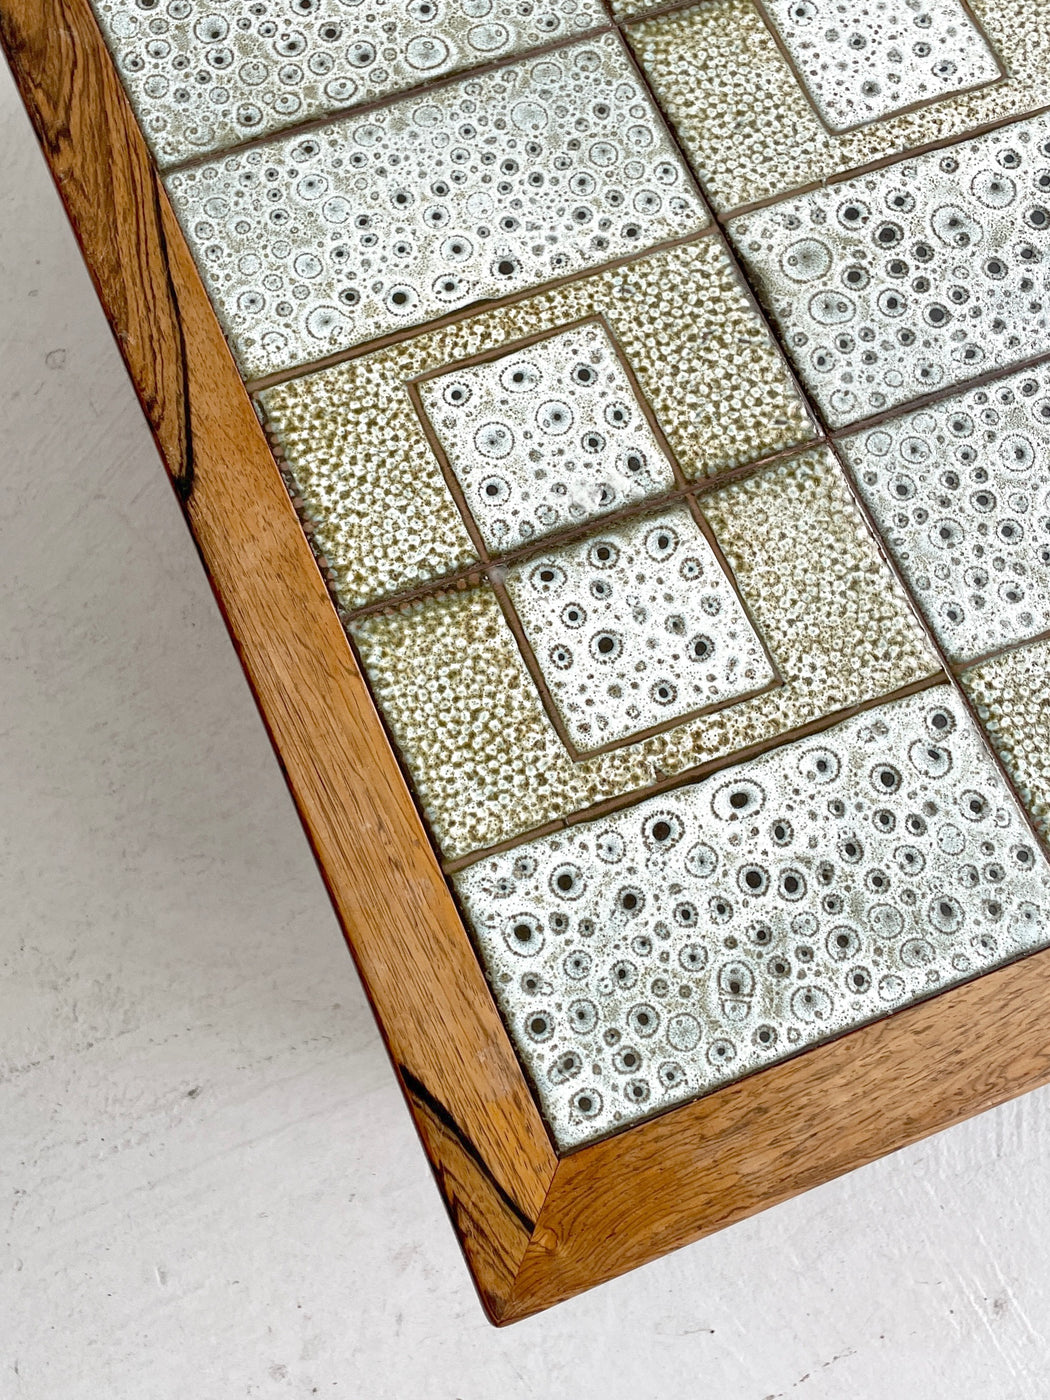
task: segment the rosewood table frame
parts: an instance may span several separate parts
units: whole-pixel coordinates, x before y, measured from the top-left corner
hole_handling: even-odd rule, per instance
[[[0,35],[19,88],[281,762],[487,1313],[497,1325],[515,1321],[644,1262],[1050,1080],[1050,950],[1035,954],[599,1142],[558,1157],[425,831],[87,0],[0,0]]]

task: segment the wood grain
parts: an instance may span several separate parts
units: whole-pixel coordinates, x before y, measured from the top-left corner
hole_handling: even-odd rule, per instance
[[[484,1304],[495,1322],[509,1323],[1050,1079],[1050,951],[1034,955],[558,1161],[288,497],[86,0],[0,0],[0,35],[120,347],[184,509],[320,864]]]
[[[886,1018],[562,1160],[515,1282],[514,1296],[498,1320],[512,1322],[1002,1102],[1050,1080],[1050,951],[1044,951]]]
[[[86,0],[1,0],[0,37],[164,460],[181,500],[350,943],[487,1308],[501,1307],[556,1165],[553,1149],[381,725]]]

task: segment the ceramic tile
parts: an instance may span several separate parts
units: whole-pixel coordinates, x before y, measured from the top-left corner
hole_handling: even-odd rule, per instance
[[[705,0],[701,4],[631,26],[627,34],[712,203],[724,211],[787,192],[929,143],[959,137],[988,123],[1007,120],[1050,103],[1050,35],[1045,0],[1033,6],[1022,0],[976,0],[971,9],[1009,75],[1005,81],[970,91],[845,132],[828,131],[752,0]],[[881,14],[889,7],[865,7]]]
[[[1050,115],[1021,122],[943,151],[936,151],[732,220],[729,233],[778,323],[800,375],[831,425],[842,426],[974,376],[1050,350],[1047,292],[1050,287]]]
[[[496,353],[529,334],[555,333],[587,316],[603,316],[687,476],[710,476],[810,439],[814,431],[781,354],[742,289],[719,241],[708,236],[428,332],[325,371],[290,381],[258,396],[269,428],[295,476],[318,543],[332,567],[342,605],[353,608],[460,567],[475,557],[407,390],[407,381],[474,355]]]
[[[938,665],[902,592],[896,584],[848,491],[840,468],[826,452],[815,450],[703,495],[703,507],[759,634],[785,684],[639,742],[573,763],[545,711],[495,597],[486,586],[454,592],[358,622],[352,628],[368,675],[439,844],[447,857],[458,857],[779,734],[934,674]]]
[[[705,210],[617,35],[608,34],[337,122],[168,176],[167,186],[237,359],[248,379],[266,375],[444,315],[484,299],[513,293],[693,233],[707,223]]]
[[[455,880],[501,1009],[561,1148],[575,1147],[912,1003],[1050,941],[1050,869],[956,695],[938,686],[616,815],[570,828],[467,868]]]
[[[591,320],[480,363],[455,366],[419,384],[421,402],[488,550],[497,552],[624,507],[674,487],[673,469],[652,429],[606,326]]]
[[[91,0],[140,121],[162,167],[405,90],[442,76],[576,34],[607,22],[598,0],[541,0],[536,5],[497,0],[414,0],[397,6],[386,0],[291,0],[291,4],[263,0]]]
[[[681,506],[631,520],[596,535],[530,558],[506,571],[506,586],[551,697],[572,744],[578,751],[594,751],[699,711],[716,709],[773,685],[776,675],[720,561],[687,508]]]
[[[974,703],[990,738],[1028,808],[1039,825],[1045,839],[1050,839],[1050,704],[1047,699],[1050,682],[1050,640],[1044,639],[985,661],[962,675],[962,682]]]
[[[948,399],[906,417],[889,420],[841,443],[878,526],[950,660],[969,660],[1050,629],[1050,369],[1044,366]]]
[[[864,0],[764,0],[764,11],[824,123],[837,133],[883,119],[900,111],[994,82],[1003,76],[997,59],[980,29],[959,0],[869,4]]]

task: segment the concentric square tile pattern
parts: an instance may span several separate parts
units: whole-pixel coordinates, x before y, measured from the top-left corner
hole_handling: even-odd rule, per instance
[[[595,0],[290,0],[92,0],[242,373],[255,387],[260,414],[469,920],[496,996],[560,1147],[576,1147],[1050,942],[1050,870],[1039,838],[1050,822],[1050,115],[1050,0],[702,0],[625,28],[641,72]],[[649,0],[615,0],[617,19],[644,16]]]

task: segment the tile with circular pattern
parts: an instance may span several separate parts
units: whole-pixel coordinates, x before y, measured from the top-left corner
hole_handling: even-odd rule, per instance
[[[144,131],[162,168],[375,100],[444,76],[601,26],[607,21],[598,0],[541,0],[537,3],[497,0],[267,0],[92,0],[93,7]]]
[[[673,488],[674,470],[648,419],[623,359],[605,324],[597,319],[562,330],[478,363],[454,366],[417,383],[421,404],[488,550],[496,553],[631,505]]]
[[[1050,867],[959,698],[945,685],[867,712],[698,783],[666,793],[604,818],[572,827],[467,867],[454,878],[498,1001],[561,1149],[579,1146],[949,987],[1050,942]]]
[[[709,222],[705,208],[618,36],[606,34],[332,123],[169,175],[165,183],[242,371],[250,379],[299,365],[490,299],[521,291],[699,231]]]
[[[877,524],[949,659],[961,663],[1050,630],[1050,370],[1044,365],[947,399],[840,441]]]
[[[892,3],[869,4],[862,0],[762,0],[762,7],[824,123],[835,132],[851,130],[899,112],[999,80],[1004,72],[985,35],[960,0],[896,0]]]
[[[840,427],[962,381],[1050,350],[1050,117],[1042,115],[731,220],[728,231],[781,330],[798,372],[831,425]]]
[[[688,509],[681,505],[655,515],[632,519],[584,540],[530,558],[506,571],[506,586],[547,689],[573,748],[581,753],[605,749],[705,711],[710,712],[763,691],[776,682],[776,674],[723,565]]]

